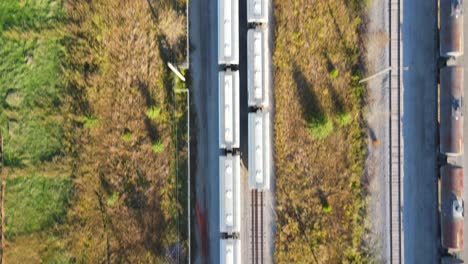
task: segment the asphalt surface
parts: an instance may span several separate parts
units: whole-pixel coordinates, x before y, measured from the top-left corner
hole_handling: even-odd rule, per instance
[[[404,239],[404,263],[439,263],[439,233],[438,210],[437,146],[436,142],[437,136],[437,65],[436,60],[438,52],[437,47],[437,1],[417,0],[405,0],[403,4],[403,19],[402,30],[403,52],[403,113],[404,173],[403,182],[404,186],[403,217]]]
[[[218,72],[217,49],[217,0],[191,0],[189,9],[190,45],[190,72],[192,79],[191,91],[195,113],[195,126],[192,137],[196,142],[195,158],[192,169],[194,170],[193,177],[196,221],[194,221],[194,247],[192,260],[196,263],[219,263],[219,241],[220,237],[219,228],[219,157],[218,134]]]

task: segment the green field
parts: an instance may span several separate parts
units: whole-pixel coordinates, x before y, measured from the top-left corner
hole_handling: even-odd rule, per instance
[[[175,173],[186,165],[186,151],[184,143],[185,110],[184,99],[173,96],[173,79],[165,66],[170,53],[177,58],[184,58],[185,44],[185,0],[176,1],[64,0],[1,0],[0,5],[0,123],[0,128],[4,141],[4,167],[2,177],[6,178],[6,247],[4,255],[7,263],[88,263],[123,263],[163,263],[173,257],[166,254],[168,248],[179,244],[186,249],[186,231],[179,235],[177,223],[184,209],[180,203],[183,196],[175,194],[185,188],[175,182]]]
[[[69,205],[71,193],[71,180],[67,177],[46,177],[38,175],[30,175],[26,176],[21,176],[8,179],[7,183],[6,202],[6,214],[7,218],[6,225],[6,234],[7,239],[13,239],[18,236],[46,230],[54,226],[63,222],[67,207]]]
[[[65,87],[62,77],[62,63],[64,55],[64,22],[63,2],[59,0],[37,0],[31,1],[1,0],[0,8],[0,127],[4,142],[4,158],[6,169],[3,177],[7,177],[5,202],[6,226],[5,234],[8,246],[5,251],[5,259],[10,263],[65,263],[69,261],[63,240],[63,228],[72,193],[73,184],[69,176],[71,171],[60,161],[65,154],[63,102]]]
[[[0,123],[5,141],[5,161],[8,166],[22,166],[51,160],[55,157],[62,154],[62,118],[60,117],[61,99],[64,89],[60,78],[61,64],[61,57],[63,57],[63,35],[61,31],[63,15],[62,10],[62,1],[23,1],[5,0],[0,5],[0,68]]]
[[[65,220],[65,216],[70,202],[72,186],[71,180],[67,177],[47,177],[39,175],[28,175],[26,176],[20,176],[8,179],[5,203],[6,211],[6,230],[5,235],[9,245],[6,251],[6,259],[12,263],[37,263],[41,261],[44,263],[67,263],[69,259],[67,255],[64,243],[61,240],[63,231],[61,226]]]

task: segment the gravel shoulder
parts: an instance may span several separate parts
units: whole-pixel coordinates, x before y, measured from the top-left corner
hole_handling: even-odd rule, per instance
[[[390,256],[389,198],[389,153],[388,149],[389,143],[389,110],[388,74],[384,74],[371,80],[367,83],[368,99],[368,107],[365,113],[365,118],[367,123],[368,141],[368,154],[365,165],[365,180],[369,197],[368,204],[368,215],[366,221],[366,229],[370,231],[366,235],[365,240],[369,250],[378,262],[385,263],[389,262]],[[371,75],[388,67],[389,63],[388,52],[388,1],[384,0],[371,1],[367,15],[367,31],[365,39],[366,61],[368,70],[367,75]]]

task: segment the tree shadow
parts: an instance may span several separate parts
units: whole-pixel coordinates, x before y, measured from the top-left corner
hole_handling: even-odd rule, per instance
[[[343,46],[345,50],[348,50],[347,44],[345,40],[343,32],[340,27],[339,23],[338,23],[334,13],[331,7],[329,2],[327,2],[327,8],[330,15],[332,19],[333,24],[335,28],[335,29],[339,36],[340,42]]]
[[[342,98],[338,92],[333,85],[330,84],[329,87],[330,98],[331,98],[334,108],[334,111],[339,114],[346,113],[346,110],[344,102]]]
[[[145,99],[146,107],[150,107],[155,105],[156,103],[154,99],[153,99],[149,90],[148,83],[138,79],[137,82],[138,91],[140,92],[141,96]]]
[[[369,136],[372,141],[373,142],[379,141],[378,140],[378,139],[374,130],[375,129],[373,129],[369,126],[367,126],[367,131]]]
[[[151,93],[149,90],[148,84],[144,81],[138,80],[137,83],[138,90],[143,98],[145,99],[145,103],[147,108],[150,108],[156,105],[156,101],[152,98]],[[151,120],[145,115],[144,119],[144,123],[146,131],[152,142],[154,142],[158,140],[160,134],[157,128]]]
[[[298,65],[294,63],[293,66],[293,77],[299,97],[299,101],[302,107],[302,114],[304,119],[308,122],[312,121],[311,120],[319,118],[325,115],[324,110],[320,103],[316,94],[314,93],[312,85],[306,78],[303,72],[299,69]]]

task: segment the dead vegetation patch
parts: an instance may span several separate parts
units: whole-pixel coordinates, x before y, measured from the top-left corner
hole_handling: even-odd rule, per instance
[[[67,10],[73,23],[68,27],[71,34],[68,61],[70,65],[65,73],[69,79],[70,96],[68,102],[72,113],[78,113],[69,117],[71,126],[69,130],[73,140],[69,150],[76,156],[74,175],[76,184],[76,199],[69,214],[71,241],[71,252],[80,263],[98,263],[108,261],[112,263],[160,263],[169,261],[169,257],[165,255],[166,249],[177,242],[175,220],[181,209],[174,196],[176,186],[173,177],[175,147],[173,143],[174,128],[171,122],[174,111],[173,104],[172,81],[165,67],[166,62],[163,53],[173,53],[162,40],[169,29],[160,27],[158,16],[167,15],[169,20],[178,24],[171,24],[173,37],[168,37],[169,41],[177,41],[184,29],[182,15],[175,20],[170,20],[176,15],[169,5],[161,12],[153,12],[149,1],[132,1],[101,0],[97,1],[69,1]]]
[[[362,222],[365,211],[365,206],[361,181],[366,136],[362,125],[361,111],[364,94],[364,88],[358,84],[360,77],[359,29],[361,22],[360,16],[364,6],[363,1],[357,0],[352,1],[298,0],[296,1],[275,1],[274,9],[276,22],[274,60],[275,68],[274,77],[275,109],[275,149],[277,216],[277,231],[275,251],[275,258],[278,263],[357,263],[366,262],[367,256],[361,244],[363,232]]]

